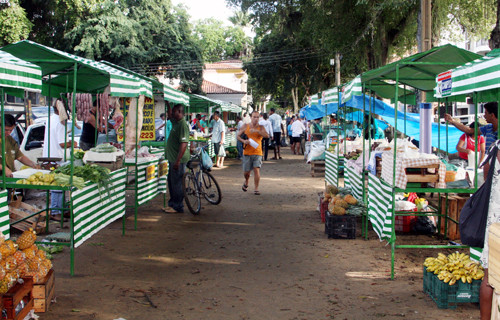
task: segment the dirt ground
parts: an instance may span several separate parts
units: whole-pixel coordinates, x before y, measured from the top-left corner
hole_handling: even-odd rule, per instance
[[[359,224],[356,240],[336,240],[327,238],[317,210],[318,192],[324,190],[324,178],[311,178],[310,167],[299,156],[291,155],[287,148],[282,160],[265,162],[262,169],[261,196],[253,195],[253,181],[247,193],[242,192],[241,186],[243,182],[240,161],[228,160],[224,169],[212,170],[221,187],[223,195],[222,203],[216,207],[205,203],[201,215],[162,213],[163,195],[139,208],[138,231],[133,230],[132,211],[127,211],[126,236],[121,235],[122,221],[117,221],[76,249],[75,260],[75,276],[69,276],[69,249],[55,256],[54,263],[56,274],[56,302],[52,304],[48,313],[40,314],[40,320],[65,319],[213,319],[407,319],[479,319],[479,308],[477,304],[461,304],[456,310],[441,309],[422,291],[422,264],[425,257],[437,255],[438,250],[396,250],[396,279],[390,280],[390,247],[370,231],[368,241],[361,239]],[[426,236],[399,236],[404,243],[437,241]]]

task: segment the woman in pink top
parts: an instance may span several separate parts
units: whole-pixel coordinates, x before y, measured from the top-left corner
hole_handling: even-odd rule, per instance
[[[479,149],[474,139],[474,134],[470,135],[464,133],[460,138],[457,144],[456,148],[458,152],[461,159],[468,161],[468,154],[474,153],[476,148],[479,153],[480,153],[478,163],[480,163],[483,158],[485,154],[485,141],[484,136],[480,135],[480,131],[478,130]],[[474,128],[474,122],[469,125],[470,128]]]

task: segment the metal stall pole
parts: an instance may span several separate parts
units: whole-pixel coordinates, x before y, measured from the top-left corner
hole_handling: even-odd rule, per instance
[[[135,139],[136,137],[135,144],[135,188],[134,199],[135,203],[134,212],[134,230],[137,230],[138,206],[139,206],[138,201],[137,195],[138,193],[138,168],[137,161],[139,137],[138,134],[138,128],[139,124],[137,120],[138,120],[138,108],[140,96],[138,96],[136,106],[136,115],[135,122],[136,120],[135,133]],[[142,128],[142,122],[141,124],[141,130]]]
[[[394,280],[394,275],[395,253],[395,243],[396,239],[395,230],[395,193],[396,185],[395,187],[396,173],[396,167],[397,145],[397,140],[396,136],[397,132],[397,106],[394,111],[395,115],[395,126],[394,130],[395,134],[394,142],[393,157],[393,168],[392,191],[392,205],[391,212],[392,210],[391,223],[391,237],[390,241],[391,249],[391,280]],[[399,64],[396,64],[396,75],[395,98],[396,102],[398,97],[399,75]]]
[[[74,221],[73,202],[72,198],[69,203],[70,205],[70,230],[71,234],[70,241],[71,241],[70,248],[71,253],[70,258],[71,262],[70,263],[70,275],[73,276],[74,274],[74,249],[75,251],[74,244]],[[76,98],[77,76],[78,65],[75,61],[74,66],[73,89],[73,101],[72,116],[73,120],[75,116]],[[71,147],[71,151],[70,174],[70,179],[69,183],[70,187],[70,193],[72,192],[73,186],[74,162],[73,164],[74,145],[72,142]],[[74,138],[74,125],[72,125],[72,135]]]

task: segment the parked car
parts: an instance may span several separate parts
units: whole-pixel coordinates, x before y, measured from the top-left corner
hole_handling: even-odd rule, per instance
[[[38,158],[42,156],[43,152],[43,148],[45,133],[45,127],[47,118],[37,118],[34,123],[28,127],[26,131],[18,124],[15,130],[10,134],[18,143],[20,147],[21,152],[28,157],[28,158],[36,163]],[[75,136],[74,141],[79,142],[81,134],[81,129],[75,128]],[[22,165],[19,161],[15,161],[16,170],[19,170]],[[68,140],[71,136],[71,127],[68,127]],[[78,121],[78,126],[82,127],[83,123],[80,121]]]

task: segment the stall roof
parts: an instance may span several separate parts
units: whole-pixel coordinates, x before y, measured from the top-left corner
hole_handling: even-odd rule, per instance
[[[134,72],[122,67],[103,60],[101,62],[124,72],[126,72],[146,81],[150,81],[152,83],[153,93],[163,93],[164,97],[164,100],[174,103],[179,103],[188,106],[189,104],[189,95],[181,91],[175,89],[169,86],[162,83],[156,79],[148,77],[139,73]]]
[[[52,76],[43,83],[42,94],[49,96],[49,84],[50,86],[50,96],[54,97],[64,92],[72,91],[73,87],[74,71],[74,65],[77,64],[77,77],[76,92],[101,92],[110,84],[111,95],[123,97],[135,97],[143,94],[150,97],[152,96],[152,87],[151,83],[102,63],[80,57],[49,47],[28,40],[24,40],[6,46],[1,49],[19,58],[35,64],[41,67],[42,76]]]
[[[209,107],[215,107],[220,106],[220,102],[211,99],[201,95],[195,94],[190,94],[189,97],[189,110],[192,112],[203,112],[207,113],[209,111]]]
[[[339,91],[337,87],[333,87],[322,92],[322,96],[321,100],[323,105],[331,103],[337,103],[338,105],[339,97]]]
[[[476,92],[480,93],[479,101],[497,101],[500,87],[500,58],[498,50],[494,50],[486,56],[463,65],[456,68],[440,74],[435,79],[436,86],[434,96],[438,98],[457,96],[461,99],[466,95]]]
[[[344,103],[348,101],[354,96],[358,96],[362,95],[362,87],[361,76],[359,75],[345,85],[342,89],[342,95],[341,102]]]
[[[376,69],[365,72],[361,76],[362,82],[367,83],[374,80],[389,80],[396,81],[396,70],[399,69],[399,83],[424,91],[432,91],[435,86],[435,79],[438,74],[442,72],[482,57],[477,54],[448,44],[439,47],[435,47],[427,51],[410,56]]]
[[[6,52],[0,50],[0,86],[4,87],[27,90],[30,91],[40,92],[42,88],[42,73],[40,67],[31,63],[22,60]]]

